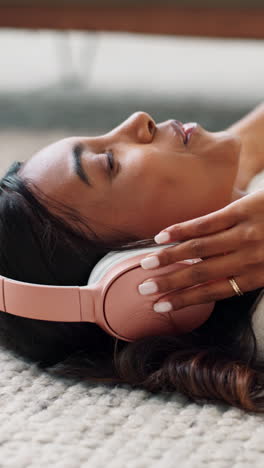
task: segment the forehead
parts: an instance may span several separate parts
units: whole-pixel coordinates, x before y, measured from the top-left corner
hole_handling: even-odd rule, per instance
[[[54,192],[54,188],[59,191],[62,186],[73,176],[72,147],[77,138],[74,137],[70,137],[55,142],[48,145],[37,152],[26,161],[21,171],[21,176],[31,180],[41,189],[45,191],[45,193]]]

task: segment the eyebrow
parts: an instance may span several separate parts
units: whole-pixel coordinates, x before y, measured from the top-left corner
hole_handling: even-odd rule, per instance
[[[84,150],[84,148],[82,144],[75,144],[72,149],[73,160],[74,166],[74,171],[77,176],[87,185],[90,187],[94,187],[90,180],[87,174],[82,165],[82,158],[81,160]]]

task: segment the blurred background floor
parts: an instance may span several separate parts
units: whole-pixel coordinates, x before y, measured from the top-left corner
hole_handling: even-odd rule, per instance
[[[148,111],[157,122],[172,118],[184,121],[197,121],[208,130],[215,131],[223,129],[241,117],[264,99],[264,41],[223,40],[105,33],[34,31],[6,29],[0,32],[0,171],[4,170],[10,161],[26,159],[43,146],[68,135],[95,135],[109,130],[137,110]]]

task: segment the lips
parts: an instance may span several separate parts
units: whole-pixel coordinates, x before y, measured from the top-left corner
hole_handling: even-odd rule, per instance
[[[191,122],[183,125],[183,128],[185,133],[186,141],[185,139],[185,144],[189,144],[188,143],[193,133],[197,127],[199,125],[195,122]]]
[[[171,121],[172,125],[176,130],[177,131],[181,134],[183,141],[184,145],[186,140],[186,135],[184,130],[183,125],[180,121],[176,120]]]
[[[183,142],[186,146],[190,140],[191,136],[195,130],[198,124],[195,122],[191,122],[183,124],[179,121],[177,120],[173,120],[172,123],[174,127],[178,130],[181,135],[183,139]]]

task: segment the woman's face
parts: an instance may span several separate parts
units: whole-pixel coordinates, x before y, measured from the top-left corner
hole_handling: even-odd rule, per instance
[[[46,147],[31,157],[25,164],[20,173],[24,177],[31,179],[45,194],[76,209],[89,219],[89,225],[99,235],[105,235],[112,230],[117,229],[140,238],[152,237],[162,229],[170,225],[215,211],[231,202],[233,198],[234,184],[238,169],[240,148],[241,144],[239,138],[226,132],[210,133],[198,125],[187,144],[184,143],[184,132],[172,119],[158,124],[145,112],[138,112],[133,114],[115,129],[101,136],[93,137],[71,137],[60,140]],[[74,147],[85,175],[80,177],[75,170]],[[85,177],[89,180],[91,185],[86,184]],[[114,167],[111,169],[111,160]]]

